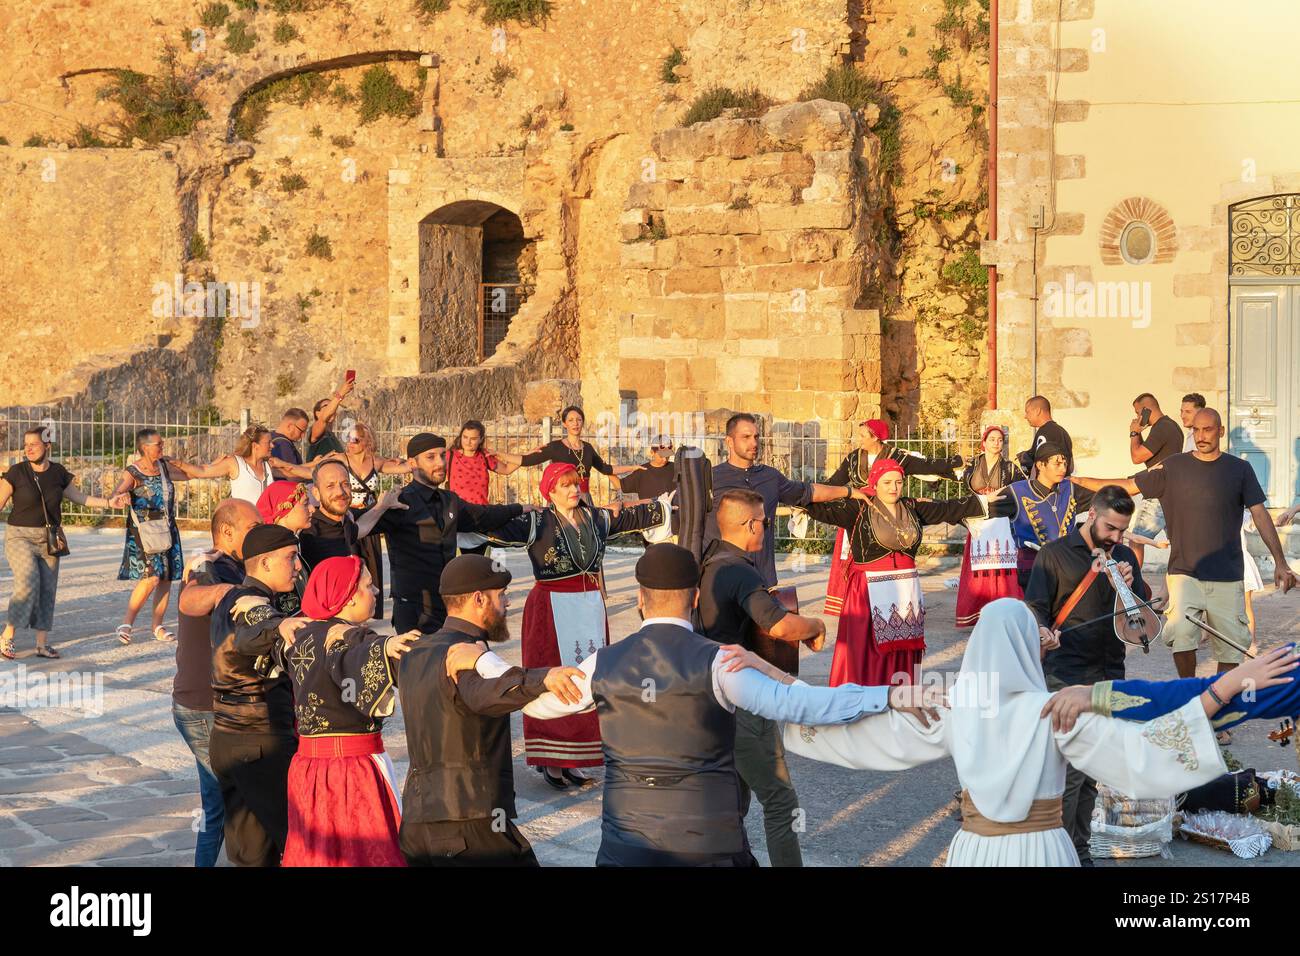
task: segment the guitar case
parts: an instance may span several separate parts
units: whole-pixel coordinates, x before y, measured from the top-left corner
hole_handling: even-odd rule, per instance
[[[698,562],[702,562],[703,556],[706,518],[712,507],[711,465],[701,449],[684,445],[675,456],[678,516],[678,544],[692,552]]]

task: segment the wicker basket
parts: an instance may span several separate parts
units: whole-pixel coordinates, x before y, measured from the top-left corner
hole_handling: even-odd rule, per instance
[[[1300,826],[1280,823],[1256,817],[1257,821],[1272,838],[1272,846],[1278,850],[1289,851],[1300,850]]]
[[[1168,844],[1172,841],[1175,808],[1172,800],[1150,801],[1135,801],[1104,785],[1099,785],[1097,800],[1094,807],[1089,844],[1090,854],[1096,858],[1126,859],[1159,856],[1169,857]]]

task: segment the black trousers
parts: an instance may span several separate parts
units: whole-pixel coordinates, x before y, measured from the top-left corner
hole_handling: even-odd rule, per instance
[[[406,596],[393,594],[392,623],[397,634],[401,634],[413,630],[418,630],[426,634],[435,632],[443,626],[447,615],[444,604],[432,602],[430,592],[426,591],[422,595]]]
[[[399,847],[410,866],[441,867],[536,867],[540,866],[528,840],[509,819],[503,825],[491,818],[424,823],[403,821],[399,833]]]
[[[1067,766],[1062,812],[1063,824],[1073,843],[1081,863],[1091,863],[1089,844],[1091,832],[1091,821],[1097,795],[1096,781],[1072,766]],[[1086,684],[1111,679],[1098,670],[1081,680],[1068,683],[1051,674],[1045,675],[1048,689],[1054,692],[1076,683]]]
[[[241,733],[215,727],[210,737],[210,758],[212,769],[221,787],[225,812],[224,831],[227,858],[236,866],[269,867],[278,866],[287,840],[288,819],[287,780],[289,765],[298,747],[297,736],[281,733]]]

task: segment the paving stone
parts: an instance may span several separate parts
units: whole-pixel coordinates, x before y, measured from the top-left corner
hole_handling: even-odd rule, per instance
[[[5,850],[13,848],[24,847],[36,842],[36,837],[26,830],[18,827],[0,829],[0,850]]]
[[[96,861],[96,866],[112,868],[145,866],[150,867],[193,867],[193,853],[159,852],[153,855],[145,856],[135,856],[101,860]]]
[[[118,784],[128,784],[156,780],[169,779],[170,775],[164,771],[154,768],[139,766],[127,766],[106,769],[99,772],[99,775]]]
[[[102,809],[100,805],[121,801],[151,797],[156,795],[141,787],[123,786],[113,786],[100,782],[97,789],[80,797],[80,802],[93,805],[98,809]]]
[[[188,779],[169,778],[147,782],[148,789],[160,794],[171,795],[193,793],[197,795],[199,791],[197,779]]]
[[[61,734],[48,741],[49,746],[56,747],[71,755],[94,755],[99,754],[112,755],[111,749],[79,736],[70,734]]]
[[[37,764],[62,761],[66,758],[63,754],[49,747],[22,745],[0,749],[0,765],[8,767],[18,765],[17,769],[21,771],[24,767]]]
[[[190,817],[151,816],[126,818],[108,821],[96,820],[41,824],[35,828],[46,836],[61,843],[80,841],[93,841],[98,838],[112,836],[161,834],[183,828],[190,833]]]
[[[87,864],[101,859],[137,857],[161,853],[160,849],[147,840],[137,836],[105,836],[105,837],[58,844],[38,844],[4,853],[10,866],[40,865],[45,866],[65,866]]]
[[[105,820],[109,818],[105,815],[80,805],[67,804],[43,808],[20,811],[16,813],[15,817],[25,823],[35,826],[47,823],[59,823],[94,820]]]
[[[98,805],[96,808],[106,813],[113,819],[122,819],[136,817],[189,815],[193,810],[201,808],[200,796],[196,790],[191,794],[156,796]]]
[[[83,773],[67,773],[63,774],[29,775],[0,778],[0,795],[9,794],[37,793],[56,791],[92,788],[103,785],[93,781]]]

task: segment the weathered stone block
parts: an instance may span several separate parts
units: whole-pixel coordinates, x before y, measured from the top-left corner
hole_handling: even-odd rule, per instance
[[[788,240],[790,259],[797,262],[812,262],[828,260],[835,257],[840,246],[840,236],[821,230],[810,229],[795,234]]]
[[[851,111],[845,104],[819,100],[794,103],[769,111],[759,121],[763,136],[764,148],[771,150],[795,148],[807,151],[813,150],[849,148],[852,144],[855,128]]]
[[[738,260],[740,264],[747,266],[790,262],[792,257],[791,246],[791,238],[785,234],[777,233],[760,233],[762,234],[741,236],[738,240]]]
[[[640,395],[657,397],[663,394],[665,382],[665,361],[656,359],[624,359],[619,362],[619,382],[620,388],[633,391]]]
[[[850,205],[835,203],[815,203],[790,206],[776,206],[764,205],[757,208],[759,231],[772,231],[814,229],[847,229],[852,222],[853,210]]]
[[[740,392],[754,391],[762,373],[762,358],[736,357],[717,364],[717,388],[723,391]]]
[[[678,293],[694,294],[722,292],[722,284],[718,269],[702,268],[684,268],[680,267],[669,271],[664,276],[664,295],[672,295]]]
[[[687,236],[679,239],[677,248],[680,261],[685,265],[691,267],[714,267],[735,265],[738,260],[738,244],[735,236]]]
[[[724,310],[727,336],[741,335],[766,334],[768,307],[767,295],[747,294],[727,294],[724,299]]]
[[[801,363],[797,360],[785,358],[769,358],[764,360],[762,368],[763,376],[763,388],[768,391],[778,391],[793,390],[799,388],[799,373]]]
[[[671,208],[664,211],[664,222],[668,233],[673,236],[700,234],[718,234],[729,235],[752,234],[760,231],[760,218],[757,210],[752,208],[733,210],[720,206],[685,209]]]

